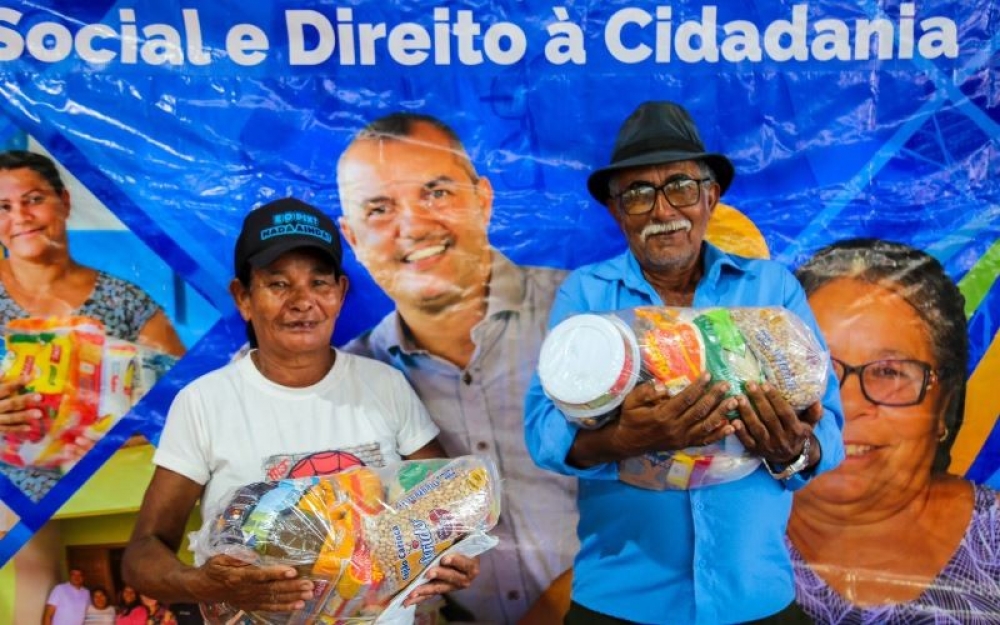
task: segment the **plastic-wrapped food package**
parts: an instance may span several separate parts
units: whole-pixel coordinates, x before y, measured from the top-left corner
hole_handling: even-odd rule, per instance
[[[43,319],[17,319],[9,322],[5,338],[6,349],[2,379],[7,384],[27,379],[24,392],[40,394],[42,400],[32,407],[40,409],[43,416],[31,422],[31,431],[4,433],[0,460],[10,465],[20,467],[59,468],[70,459],[65,454],[65,448],[88,428],[99,427],[100,414],[99,409],[102,353],[104,342],[103,326],[97,321],[83,317]]]
[[[132,343],[107,336],[100,321],[87,317],[68,317],[28,318],[10,320],[4,333],[4,353],[0,371],[0,380],[8,384],[27,380],[22,392],[42,395],[39,404],[30,406],[42,410],[42,418],[31,421],[31,431],[5,433],[0,440],[0,461],[12,466],[68,470],[79,457],[70,450],[79,436],[99,440],[177,360],[172,357]]]
[[[649,306],[621,310],[605,314],[581,314],[570,317],[553,328],[543,344],[539,361],[539,376],[545,392],[571,423],[587,429],[596,429],[615,417],[624,398],[642,381],[656,380],[664,384],[671,395],[677,394],[708,370],[713,382],[729,381],[731,397],[744,393],[747,382],[771,382],[796,410],[804,409],[821,398],[827,382],[829,357],[809,327],[790,311],[781,307],[691,308]],[[740,479],[759,467],[760,459],[748,454],[734,434],[713,445],[649,454],[619,462],[620,479],[640,487],[655,489],[686,489]]]
[[[301,577],[315,582],[314,598],[302,609],[291,613],[243,612],[223,603],[201,606],[206,621],[213,624],[232,623],[277,624],[374,622],[396,597],[408,593],[411,585],[443,552],[467,538],[478,537],[494,527],[499,517],[501,497],[499,475],[489,457],[464,456],[448,460],[412,460],[381,468],[353,467],[337,474],[249,484],[234,491],[221,511],[208,511],[204,526],[192,536],[192,547],[200,561],[222,552],[255,564],[283,564],[295,567]],[[485,542],[479,553],[496,543]]]

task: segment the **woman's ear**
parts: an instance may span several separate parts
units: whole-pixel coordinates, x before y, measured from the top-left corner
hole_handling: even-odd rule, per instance
[[[239,279],[233,278],[229,285],[229,290],[234,302],[240,313],[244,321],[249,321],[249,300],[250,296],[249,289],[243,285]]]

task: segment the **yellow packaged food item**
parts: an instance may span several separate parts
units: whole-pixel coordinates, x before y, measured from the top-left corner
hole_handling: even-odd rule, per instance
[[[42,411],[42,417],[32,422],[29,433],[4,433],[0,453],[0,461],[20,467],[61,468],[72,459],[65,449],[90,427],[100,427],[101,370],[104,332],[101,322],[85,317],[54,317],[43,319],[31,318],[13,320],[7,324],[5,364],[1,380],[8,384],[27,379],[23,392],[41,394],[42,400],[33,407]]]

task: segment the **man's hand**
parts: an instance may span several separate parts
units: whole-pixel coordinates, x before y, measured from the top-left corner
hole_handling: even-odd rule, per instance
[[[439,565],[428,570],[427,575],[428,581],[415,588],[404,600],[403,605],[407,607],[420,603],[434,596],[453,591],[468,588],[479,572],[479,559],[457,554],[453,554],[443,557]]]
[[[660,382],[640,384],[625,398],[619,419],[610,426],[615,428],[613,438],[614,446],[627,458],[654,451],[671,451],[714,443],[735,431],[725,413],[736,409],[736,399],[724,397],[729,389],[728,383],[722,382],[709,386],[711,376],[706,373],[674,397],[669,395],[665,386]]]
[[[730,385],[722,381],[709,387],[711,375],[706,372],[696,381],[672,398],[662,383],[648,382],[636,386],[624,400],[618,418],[595,430],[579,430],[567,455],[567,462],[573,466],[584,468],[640,456],[648,452],[674,451],[690,447],[712,444],[737,431],[725,414],[736,409],[736,398],[725,398]]]
[[[735,422],[737,436],[747,450],[765,459],[770,465],[786,465],[792,463],[802,452],[806,439],[812,436],[812,426],[822,417],[822,406],[816,403],[805,410],[801,418],[772,384],[760,385],[751,383],[746,386],[747,396],[738,398],[739,420]],[[809,466],[818,461],[819,447],[814,445],[815,451],[811,452]]]
[[[298,579],[295,568],[281,565],[263,566],[252,565],[237,558],[223,554],[214,556],[192,572],[194,579],[190,581],[192,593],[202,602],[225,602],[237,608],[249,611],[261,611],[288,612],[303,608],[306,600],[313,598],[313,581]]]

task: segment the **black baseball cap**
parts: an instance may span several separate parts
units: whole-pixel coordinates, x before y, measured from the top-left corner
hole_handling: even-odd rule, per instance
[[[250,211],[245,217],[235,248],[234,259],[235,273],[238,277],[247,267],[262,268],[277,260],[281,255],[292,250],[305,247],[316,249],[326,253],[333,262],[337,276],[342,274],[342,248],[338,231],[333,221],[318,209],[296,198],[283,198],[266,204]]]

